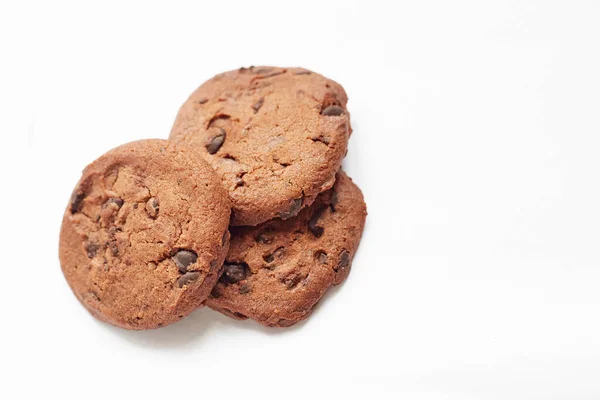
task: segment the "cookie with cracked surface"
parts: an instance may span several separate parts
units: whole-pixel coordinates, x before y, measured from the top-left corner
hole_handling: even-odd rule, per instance
[[[228,224],[230,216],[230,202],[219,178],[205,161],[192,149],[179,147],[165,140],[144,140],[126,144],[111,150],[85,168],[64,214],[60,235],[59,256],[63,273],[74,294],[89,311],[99,319],[127,329],[148,329],[170,324],[187,315],[206,299],[217,280],[229,246]]]
[[[353,257],[360,241],[366,217],[366,209],[361,190],[341,171],[333,188],[319,195],[314,203],[300,212],[296,217],[286,220],[272,220],[255,227],[240,227],[232,228],[231,246],[224,265],[224,272],[206,303],[210,307],[234,318],[241,319],[251,318],[266,326],[281,327],[290,326],[309,316],[313,308],[330,286],[340,284],[348,275]]]
[[[174,123],[170,136],[172,140],[198,149],[220,176],[232,200],[232,226],[255,225],[277,217],[285,219],[295,216],[303,208],[311,204],[319,193],[331,188],[347,149],[347,144],[351,130],[349,114],[346,108],[347,96],[341,85],[318,74],[299,68],[251,67],[219,74],[201,85],[182,106]]]

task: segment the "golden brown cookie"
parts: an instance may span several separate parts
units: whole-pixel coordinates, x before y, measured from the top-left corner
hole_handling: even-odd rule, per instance
[[[123,145],[110,151],[86,167],[64,214],[60,237],[59,256],[64,275],[74,293],[84,306],[97,318],[126,329],[148,329],[170,324],[187,315],[206,299],[218,278],[229,244],[228,224],[230,216],[230,202],[219,178],[205,161],[192,149],[178,147],[172,143],[164,140],[144,140]]]
[[[231,245],[224,267],[224,272],[206,303],[210,307],[234,318],[240,319],[251,318],[266,326],[284,327],[289,326],[307,317],[328,288],[342,282],[348,275],[353,257],[357,249],[363,229],[367,212],[361,191],[343,172],[339,172],[334,188],[319,195],[311,206],[302,210],[296,217],[285,220],[272,220],[255,227],[238,227],[231,230]]]
[[[348,139],[351,131],[349,114],[346,108],[347,96],[340,84],[302,68],[249,67],[220,74],[201,85],[189,98],[180,109],[170,135],[171,140],[197,149],[219,174],[232,200],[232,226],[255,225],[277,217],[284,219],[295,216],[304,207],[310,205],[318,194],[332,187],[336,173],[346,152]]]

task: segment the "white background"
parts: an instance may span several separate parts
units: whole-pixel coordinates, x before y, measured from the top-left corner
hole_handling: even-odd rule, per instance
[[[0,205],[1,287],[0,398],[86,399],[219,398],[579,399],[600,399],[600,139],[600,1],[216,1],[181,2],[0,2]],[[77,302],[62,277],[58,261],[58,235],[63,210],[84,166],[112,147],[136,139],[167,136],[179,106],[200,83],[219,72],[249,65],[304,66],[343,83],[349,95],[354,130],[344,168],[364,191],[369,211],[366,229],[348,281],[328,294],[310,319],[290,329],[267,329],[249,321],[239,323],[206,308],[175,325],[154,331],[128,332],[94,321]]]

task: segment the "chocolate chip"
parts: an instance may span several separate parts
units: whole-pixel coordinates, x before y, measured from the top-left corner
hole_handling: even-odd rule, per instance
[[[146,211],[150,217],[155,218],[157,217],[159,210],[159,202],[157,198],[153,197],[146,202],[146,203],[145,207]]]
[[[336,268],[334,268],[336,272],[349,266],[350,262],[350,255],[348,251],[347,250],[343,250],[340,254],[340,259]]]
[[[237,312],[233,312],[233,317],[237,319],[243,320],[248,318],[247,316],[241,313]]]
[[[97,243],[86,241],[84,245],[87,255],[90,259],[95,257],[100,247]]]
[[[244,182],[242,178],[240,177],[236,177],[234,181],[235,187],[236,188],[244,186]]]
[[[324,227],[318,226],[319,219],[322,214],[324,210],[324,208],[320,208],[316,210],[315,210],[308,223],[308,228],[311,233],[317,238],[321,237],[324,231]]]
[[[250,286],[246,284],[245,284],[240,287],[239,292],[241,294],[246,294],[250,292]]]
[[[231,116],[227,114],[221,113],[216,113],[209,121],[207,125],[207,128],[211,128],[216,122],[221,121],[227,120],[231,118]]]
[[[71,205],[70,208],[71,213],[74,214],[80,211],[82,202],[85,197],[85,194],[81,189],[77,188],[72,194],[70,202]]]
[[[320,142],[326,145],[329,145],[330,141],[330,140],[328,137],[321,135],[320,136],[312,138],[310,139],[314,142]]]
[[[237,162],[237,158],[234,156],[230,154],[225,154],[221,156],[224,159],[235,161]]]
[[[96,292],[92,291],[91,291],[83,293],[83,296],[85,300],[91,300],[97,302],[101,302],[101,300]]]
[[[278,259],[282,257],[285,252],[285,251],[284,247],[278,247],[273,253],[263,256],[263,258],[267,263],[271,263],[276,259]]]
[[[281,219],[287,219],[296,216],[300,210],[302,206],[303,198],[301,197],[302,198],[298,198],[291,201],[290,207],[288,211],[279,212],[278,215]]]
[[[232,318],[240,320],[244,320],[248,318],[248,317],[243,314],[239,313],[240,312],[235,312],[226,308],[223,308],[219,310],[226,315],[227,315]]]
[[[104,209],[114,204],[118,208],[120,209],[124,203],[124,202],[122,199],[118,198],[109,198],[104,204],[102,207]]]
[[[197,261],[197,255],[195,252],[186,250],[179,250],[173,257],[173,259],[181,273],[186,273],[189,266]]]
[[[274,70],[272,69],[274,68],[261,68],[254,70],[252,66],[251,69],[256,74],[263,74],[268,73]]]
[[[331,201],[330,205],[332,212],[334,212],[336,211],[336,207],[338,203],[338,194],[336,190],[334,189],[331,194]]]
[[[248,173],[246,172],[240,171],[234,179],[235,187],[235,188],[244,186],[245,184],[243,177]]]
[[[222,128],[217,128],[219,132],[216,136],[214,136],[206,146],[206,148],[209,154],[214,154],[220,149],[224,142],[225,141],[226,133]]]
[[[218,285],[214,287],[211,293],[211,297],[216,298],[222,297],[221,296],[221,292],[220,294]]]
[[[252,109],[253,109],[255,114],[257,113],[262,106],[264,102],[264,97],[262,97],[252,105]]]
[[[284,282],[287,288],[291,289],[297,286],[298,284],[302,279],[301,275],[296,274],[292,274],[285,278]]]
[[[321,250],[318,250],[315,257],[317,259],[319,263],[324,264],[326,264],[328,260],[327,253]]]
[[[273,72],[269,74],[265,75],[263,75],[260,77],[264,79],[274,77],[285,73],[287,71],[285,70],[281,71],[279,71]]]
[[[248,269],[247,265],[245,263],[239,264],[233,264],[225,263],[224,266],[224,272],[221,278],[223,281],[232,284],[236,283],[245,279],[247,275]]]
[[[192,281],[196,280],[199,276],[200,274],[201,273],[193,271],[195,272],[188,272],[178,278],[177,283],[179,287],[180,288]]]
[[[206,104],[204,103],[208,102],[208,98],[204,97],[205,98],[202,98],[198,100],[197,101],[198,104]]]
[[[272,239],[268,237],[266,232],[262,232],[256,237],[256,241],[259,243],[264,244],[270,244],[272,241]]]
[[[341,107],[336,105],[332,105],[325,108],[321,111],[321,114],[325,116],[339,116],[343,114],[345,110]]]

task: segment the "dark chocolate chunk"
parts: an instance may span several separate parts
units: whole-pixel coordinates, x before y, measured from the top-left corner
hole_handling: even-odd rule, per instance
[[[262,106],[264,102],[264,97],[261,97],[260,99],[255,102],[252,106],[252,108],[254,111],[254,113],[257,113]]]
[[[274,72],[264,75],[260,76],[264,79],[273,77],[284,74],[287,71],[285,70],[281,71],[278,71]]]
[[[232,264],[226,263],[224,266],[224,271],[222,277],[221,275],[221,280],[228,283],[233,284],[246,279],[247,274],[248,270],[248,266],[244,263],[238,264],[230,263]]]
[[[285,278],[284,283],[288,289],[292,289],[298,285],[298,284],[302,279],[301,275],[295,274],[290,274],[289,276]]]
[[[197,255],[195,252],[187,250],[179,250],[173,257],[173,259],[181,273],[186,273],[187,269],[190,265],[195,263],[197,259]]]
[[[318,261],[318,262],[322,264],[326,264],[328,260],[327,253],[322,250],[320,250],[316,252],[316,256],[315,257]]]
[[[157,217],[159,210],[159,202],[157,198],[153,197],[146,202],[146,206],[145,207],[146,211],[150,217],[155,218]]]
[[[85,194],[81,189],[77,188],[72,194],[70,202],[71,205],[70,208],[71,213],[74,214],[80,211],[82,202],[85,197]]]
[[[248,317],[243,314],[236,312],[233,311],[226,308],[222,308],[220,311],[224,314],[232,318],[240,320],[244,320],[248,318]]]
[[[321,237],[324,231],[324,227],[318,226],[319,219],[321,216],[324,210],[324,208],[320,208],[316,210],[315,210],[308,223],[308,228],[311,233],[316,237]]]
[[[325,116],[339,116],[343,114],[345,110],[341,107],[336,105],[332,105],[325,108],[321,111],[321,114]]]
[[[200,274],[201,273],[192,271],[193,272],[188,272],[178,278],[177,283],[179,287],[180,288],[192,281],[196,280],[200,275]]]
[[[279,212],[278,215],[281,219],[287,219],[296,216],[301,209],[303,201],[303,197],[299,198],[298,198],[291,201],[290,207],[288,211]]]
[[[266,232],[262,232],[256,237],[256,241],[259,243],[264,244],[270,244],[272,241],[273,240],[269,237],[268,236]]]
[[[334,268],[336,272],[340,270],[348,267],[350,263],[350,255],[348,251],[347,250],[343,250],[340,254],[340,259],[336,268]]]
[[[282,257],[285,252],[285,251],[284,247],[278,247],[273,253],[263,256],[263,258],[267,263],[271,263],[276,259],[278,259]]]
[[[225,141],[226,133],[222,128],[217,128],[219,132],[218,134],[214,136],[206,146],[206,148],[209,154],[214,154],[220,149],[224,142]]]
[[[255,69],[252,67],[251,66],[251,71],[252,69],[255,74],[263,74],[268,73],[274,70],[272,69],[274,68],[263,68]]]
[[[97,302],[101,302],[101,300],[96,292],[92,291],[91,291],[83,293],[83,297],[84,299],[89,301],[89,300]]]
[[[243,177],[238,176],[234,178],[235,188],[241,187],[244,186],[244,182],[242,178]]]
[[[118,208],[120,209],[124,203],[125,202],[121,199],[119,198],[110,198],[103,204],[102,208],[104,209],[114,204]]]
[[[221,294],[219,290],[219,286],[217,285],[212,289],[211,296],[211,297],[216,298],[217,298],[221,297]]]
[[[86,241],[84,245],[88,258],[94,258],[100,248],[100,247],[97,243],[89,241]]]
[[[311,138],[312,141],[315,142],[320,142],[326,145],[329,145],[330,141],[330,140],[328,137],[321,135],[320,136]]]
[[[210,119],[208,123],[207,128],[209,128],[213,127],[213,124],[218,123],[216,122],[227,120],[231,118],[231,116],[227,114],[221,113],[217,113]]]
[[[334,188],[331,193],[331,196],[330,205],[332,212],[334,212],[336,211],[336,207],[338,203],[338,195],[336,190]]]

